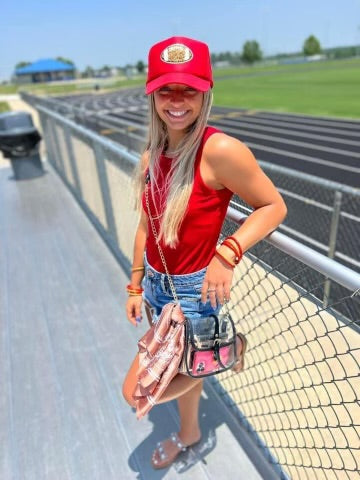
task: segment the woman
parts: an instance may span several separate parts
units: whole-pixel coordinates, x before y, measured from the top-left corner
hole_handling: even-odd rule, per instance
[[[244,143],[207,125],[211,107],[213,83],[209,50],[206,44],[186,37],[172,37],[156,44],[150,49],[146,93],[149,97],[150,122],[148,143],[138,168],[139,199],[142,204],[141,216],[135,238],[133,266],[126,310],[129,321],[135,326],[140,321],[143,298],[149,321],[156,321],[163,305],[173,300],[164,269],[149,222],[144,195],[145,173],[150,173],[149,207],[155,221],[161,247],[185,316],[195,321],[219,311],[222,305],[229,300],[234,266],[246,251],[273,231],[285,218],[287,210],[282,197],[258,165],[253,155]],[[163,468],[171,464],[182,450],[198,442],[201,437],[198,419],[198,410],[203,381],[179,374],[170,383],[159,403],[177,399],[180,418],[180,431],[157,445],[152,457],[153,468]],[[234,192],[255,209],[239,229],[234,232],[230,240],[216,247],[229,202]],[[133,394],[137,380],[138,356],[136,356],[124,381],[123,394],[130,405],[134,405]],[[242,346],[240,341],[238,352],[240,360]],[[141,287],[145,272],[144,292]]]

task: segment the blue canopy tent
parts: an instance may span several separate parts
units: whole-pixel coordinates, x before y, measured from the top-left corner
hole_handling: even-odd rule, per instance
[[[48,81],[72,79],[75,78],[75,66],[63,62],[58,60],[50,59],[41,59],[27,66],[19,68],[15,70],[15,75],[18,81],[22,83],[27,82],[44,82]]]

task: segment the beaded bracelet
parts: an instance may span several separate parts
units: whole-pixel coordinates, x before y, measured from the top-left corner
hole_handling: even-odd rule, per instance
[[[141,295],[144,290],[140,287],[141,288],[134,287],[130,284],[129,283],[126,287],[127,292],[131,295]]]
[[[127,289],[128,294],[129,293],[136,294],[141,294],[143,291],[143,289]]]

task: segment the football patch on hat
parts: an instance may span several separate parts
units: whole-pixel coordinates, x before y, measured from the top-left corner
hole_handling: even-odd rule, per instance
[[[172,44],[164,49],[161,54],[161,60],[166,63],[177,64],[185,63],[189,61],[193,58],[193,52],[186,46],[182,44]]]

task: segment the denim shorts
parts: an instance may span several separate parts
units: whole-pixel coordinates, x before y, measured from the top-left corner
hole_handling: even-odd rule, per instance
[[[209,298],[204,305],[201,301],[201,291],[207,267],[197,271],[189,274],[179,275],[171,275],[171,276],[180,305],[183,312],[186,317],[192,320],[199,319],[203,317],[207,317],[212,314],[218,314],[222,304],[217,303],[215,311],[210,303]],[[144,257],[145,275],[143,281],[143,289],[144,287],[143,298],[152,306],[152,315],[153,323],[156,322],[164,305],[174,300],[170,287],[167,275],[156,270],[149,264],[145,252]]]

